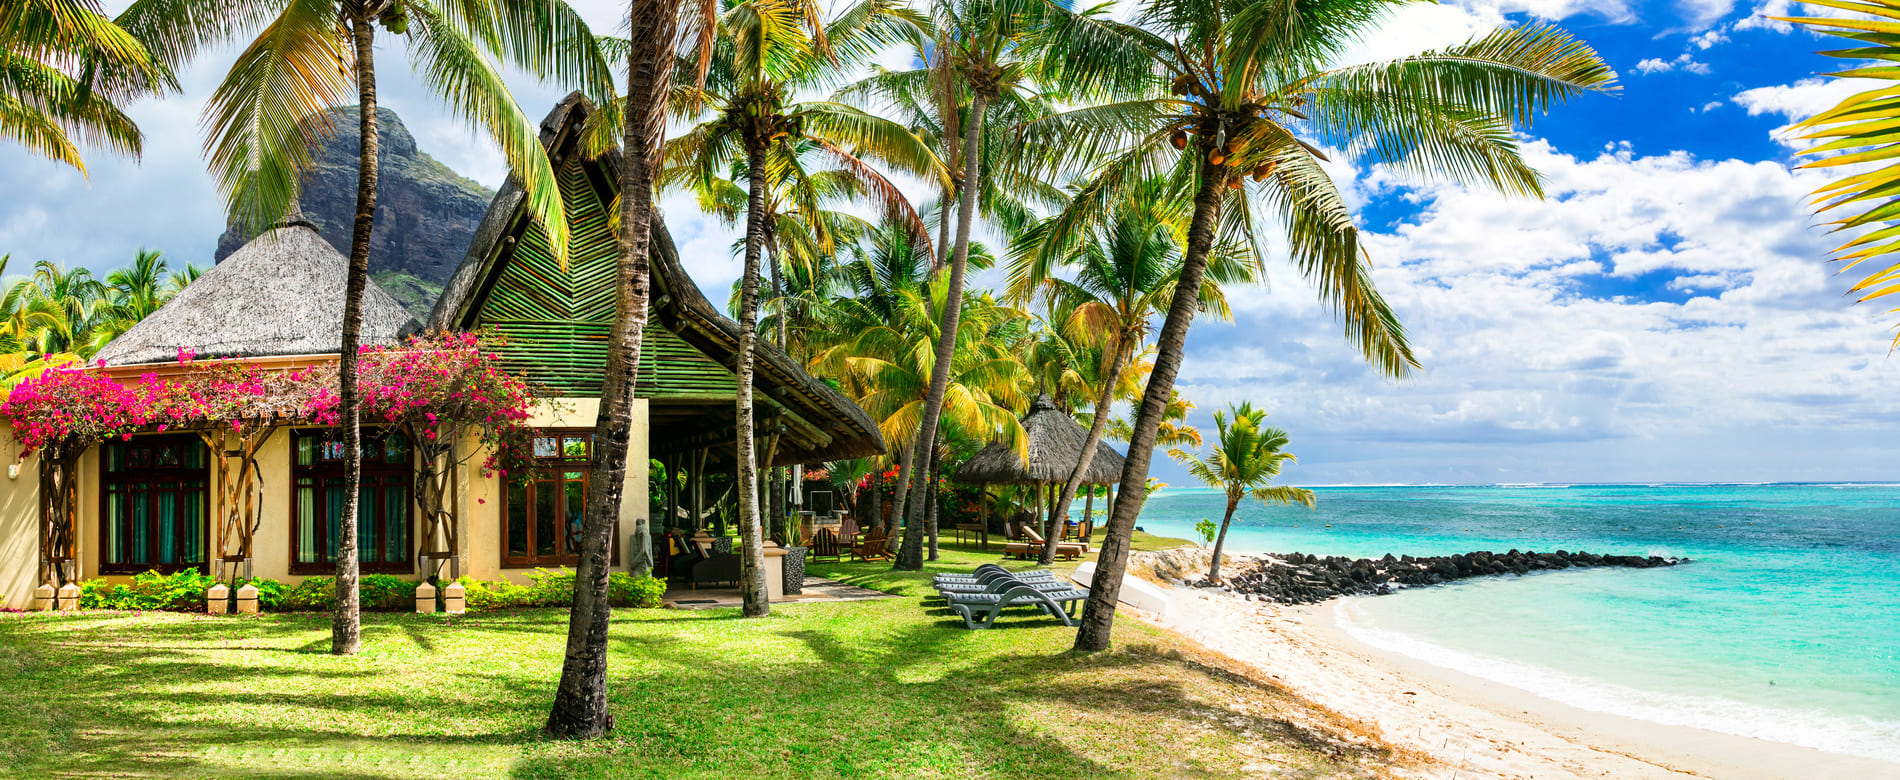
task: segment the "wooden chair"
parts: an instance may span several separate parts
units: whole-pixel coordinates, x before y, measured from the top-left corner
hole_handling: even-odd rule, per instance
[[[890,553],[885,549],[888,539],[883,528],[873,528],[866,533],[863,539],[853,546],[851,551],[852,559],[861,561],[886,560],[891,558]]]
[[[841,546],[837,534],[829,528],[820,528],[816,532],[812,541],[811,550],[811,561],[817,562],[829,559],[833,561],[842,562],[844,555],[844,550]]]

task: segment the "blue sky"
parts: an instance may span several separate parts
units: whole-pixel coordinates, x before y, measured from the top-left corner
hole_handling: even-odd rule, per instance
[[[1813,53],[1832,44],[1764,17],[1789,12],[1786,0],[1690,0],[1649,3],[1566,0],[1450,0],[1403,9],[1351,57],[1368,61],[1457,42],[1501,24],[1557,23],[1594,45],[1621,75],[1620,95],[1584,97],[1551,113],[1525,132],[1526,155],[1549,179],[1550,199],[1538,202],[1405,179],[1342,158],[1333,171],[1359,211],[1381,289],[1399,312],[1426,367],[1420,377],[1394,382],[1368,372],[1305,282],[1283,263],[1271,262],[1269,286],[1235,292],[1236,323],[1197,322],[1179,384],[1200,407],[1195,420],[1211,427],[1210,409],[1246,399],[1267,407],[1301,459],[1286,475],[1295,484],[1455,482],[1900,479],[1892,454],[1900,417],[1885,309],[1849,305],[1824,258],[1829,243],[1804,205],[1818,178],[1789,170],[1791,147],[1776,130],[1855,91],[1814,77],[1836,65]],[[209,263],[223,219],[199,152],[201,102],[232,58],[223,52],[183,73],[186,94],[133,109],[149,137],[142,164],[91,154],[91,180],[0,145],[0,248],[19,268],[41,258],[103,269],[125,264],[140,245],[162,250],[175,262]],[[406,74],[390,73],[382,85],[384,103],[401,113],[424,151],[492,187],[505,176],[498,154],[439,113]],[[690,268],[708,291],[723,290],[738,273],[729,234],[676,196],[664,204]],[[559,96],[555,88],[514,81],[519,101],[535,117]],[[619,3],[577,2],[598,28],[612,28]],[[1185,473],[1162,458],[1155,475],[1185,487]]]

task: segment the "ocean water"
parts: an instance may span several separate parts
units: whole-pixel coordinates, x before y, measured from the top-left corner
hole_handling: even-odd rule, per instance
[[[1900,484],[1672,485],[1321,487],[1316,510],[1242,504],[1226,543],[1235,552],[1296,552],[1368,557],[1524,549],[1690,557],[1692,564],[1657,570],[1601,569],[1486,578],[1348,601],[1338,613],[1342,629],[1367,644],[1535,693],[1584,709],[1795,744],[1836,753],[1900,762]],[[1166,490],[1150,499],[1139,524],[1151,533],[1195,539],[1194,523],[1205,516],[1219,522],[1225,499],[1209,490]]]

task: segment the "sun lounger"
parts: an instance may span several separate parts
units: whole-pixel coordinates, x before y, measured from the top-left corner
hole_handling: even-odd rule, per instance
[[[1045,569],[1034,569],[1019,571],[1010,571],[999,566],[993,569],[983,570],[977,574],[965,575],[940,574],[933,578],[933,583],[940,585],[945,584],[983,582],[1000,577],[1039,578],[1055,578],[1055,572]]]
[[[946,598],[951,609],[964,619],[967,629],[989,629],[1004,609],[1021,606],[1037,606],[1046,613],[1059,619],[1067,626],[1076,625],[1069,611],[1069,605],[1087,598],[1087,591],[1073,588],[1049,592],[1019,582],[999,593],[967,594],[949,594]]]
[[[1045,591],[1070,589],[1075,585],[1053,578],[1044,579],[1038,578],[1005,580],[989,583],[976,583],[946,584],[937,586],[940,595],[947,597],[951,594],[967,594],[997,592],[1019,584],[1037,588]]]

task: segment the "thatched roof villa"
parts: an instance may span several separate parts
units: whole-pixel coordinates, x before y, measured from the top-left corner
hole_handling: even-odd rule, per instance
[[[498,193],[465,258],[425,325],[431,329],[489,330],[503,336],[502,360],[551,397],[532,413],[534,473],[523,482],[483,473],[481,457],[463,457],[450,474],[445,522],[424,522],[415,506],[416,456],[398,434],[379,433],[381,457],[366,458],[359,528],[362,570],[411,577],[521,578],[536,568],[576,564],[579,509],[590,482],[588,462],[614,294],[614,245],[605,208],[616,196],[618,154],[583,160],[573,149],[590,107],[576,94],[558,105],[541,127],[573,224],[569,265],[552,262],[545,233],[526,216],[520,190],[511,184]],[[39,585],[191,568],[292,581],[333,572],[343,473],[326,429],[289,416],[245,430],[148,430],[92,447],[66,465],[29,455],[0,484],[0,605],[24,608]],[[296,216],[254,239],[100,352],[105,374],[126,379],[178,370],[180,353],[280,370],[336,361],[346,259]],[[638,378],[635,427],[614,554],[617,571],[645,558],[660,508],[647,506],[649,459],[700,477],[732,466],[737,326],[708,302],[687,274],[663,225],[655,229],[651,312]],[[755,385],[761,462],[783,465],[881,453],[886,446],[869,415],[782,353],[762,344]],[[365,298],[364,342],[388,345],[424,327],[372,281]],[[9,429],[0,428],[0,448],[16,458],[22,449]]]

